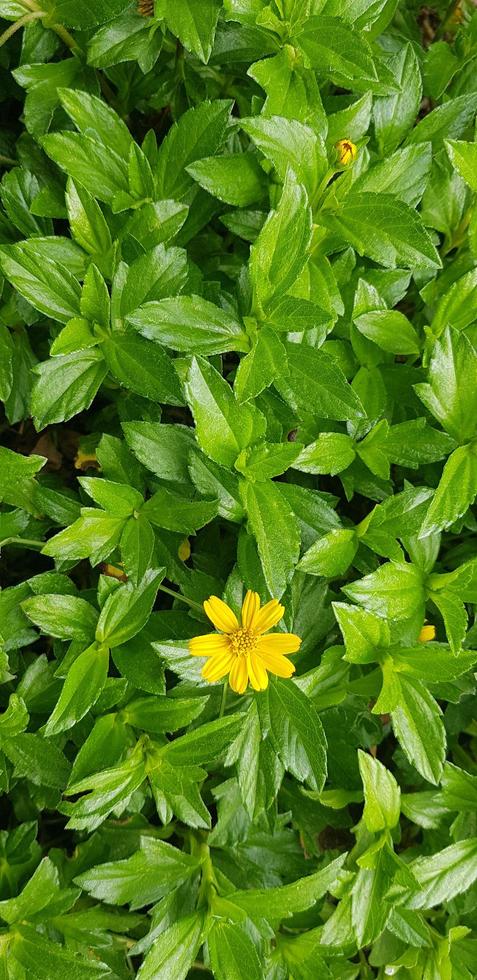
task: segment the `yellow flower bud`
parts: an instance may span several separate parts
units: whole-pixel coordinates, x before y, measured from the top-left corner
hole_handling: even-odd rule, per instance
[[[191,549],[189,539],[185,538],[180,544],[178,550],[178,556],[183,562],[187,561],[191,554]]]
[[[127,577],[123,569],[117,567],[111,564],[104,563],[101,567],[102,574],[119,580],[119,581],[127,582]]]
[[[436,635],[436,629],[434,625],[430,624],[428,625],[424,625],[421,630],[418,638],[419,642],[428,642],[434,640]]]
[[[341,139],[335,145],[338,156],[338,161],[341,165],[346,166],[353,162],[357,155],[357,146],[349,139]]]

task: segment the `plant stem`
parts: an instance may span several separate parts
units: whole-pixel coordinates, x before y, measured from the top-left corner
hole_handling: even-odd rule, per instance
[[[220,708],[219,713],[219,718],[222,718],[224,714],[226,705],[228,690],[228,681],[226,680],[223,685],[222,695]]]
[[[33,10],[24,15],[9,26],[0,37],[0,47],[4,45],[16,32],[29,23],[35,20],[46,16],[45,12],[40,10]]]
[[[19,161],[9,157],[2,154],[0,154],[0,166],[17,166],[18,162]]]
[[[68,48],[75,54],[81,55],[83,52],[69,31],[61,23],[54,23],[50,25],[46,25],[57,34]]]
[[[37,548],[41,550],[44,546],[45,542],[37,540],[23,538],[16,536],[12,536],[7,538],[0,542],[0,549],[7,546],[12,545],[17,545],[22,546],[26,548],[30,548],[35,549]]]
[[[203,609],[201,605],[193,600],[161,584],[159,587],[159,590],[171,596],[184,602],[194,609],[200,612],[203,612]]]

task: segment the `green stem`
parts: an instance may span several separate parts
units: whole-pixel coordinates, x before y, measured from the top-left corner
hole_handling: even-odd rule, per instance
[[[224,714],[226,705],[228,690],[228,683],[226,680],[223,685],[222,695],[220,709],[219,714],[219,718],[222,718]]]
[[[159,587],[159,590],[171,596],[184,602],[194,609],[202,613],[203,609],[201,605],[193,600],[161,584]]]
[[[0,166],[17,166],[18,162],[19,161],[9,157],[2,154],[0,154]]]
[[[45,16],[45,12],[40,10],[34,10],[27,13],[10,25],[0,36],[0,47],[4,45],[16,32],[29,23]]]
[[[44,25],[51,28],[61,39],[64,43],[74,54],[81,55],[83,54],[82,50],[77,43],[69,31],[61,23],[54,23],[50,25]]]
[[[38,548],[40,551],[44,546],[44,542],[39,540],[27,539],[15,536],[12,536],[7,538],[0,542],[0,549],[7,546],[12,545],[17,545],[22,546],[26,548],[30,548],[34,549]]]

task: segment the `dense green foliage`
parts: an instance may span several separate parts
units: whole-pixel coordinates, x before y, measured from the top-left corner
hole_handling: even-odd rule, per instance
[[[402,980],[470,980],[477,975],[476,513],[477,475],[477,14],[473,0],[421,4],[406,0],[154,0],[0,0],[0,272],[0,537],[3,590],[0,594],[0,976],[6,980],[201,980],[345,980],[396,975]],[[238,614],[247,588],[284,604],[279,630],[302,637],[293,678],[270,676],[268,688],[238,695],[223,681],[207,683],[187,641],[212,630],[201,604],[216,594]]]

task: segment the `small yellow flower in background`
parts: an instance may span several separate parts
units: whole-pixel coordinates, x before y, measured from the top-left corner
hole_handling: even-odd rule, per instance
[[[350,139],[342,139],[335,144],[338,156],[338,161],[341,165],[346,166],[355,160],[357,153],[357,147]]]
[[[185,537],[181,542],[178,548],[178,557],[184,562],[188,560],[191,554],[191,548],[189,539]]]
[[[91,467],[99,468],[99,463],[95,453],[93,452],[87,452],[79,448],[74,459],[74,464],[76,469],[85,470]]]
[[[431,624],[429,625],[424,625],[419,633],[418,642],[426,642],[434,640],[436,635],[436,627]]]
[[[107,563],[104,563],[101,567],[102,574],[119,580],[125,582],[127,581],[127,576],[123,569]]]
[[[275,598],[260,608],[260,599],[257,593],[249,590],[246,594],[242,607],[240,624],[235,614],[226,603],[216,596],[212,596],[204,602],[205,613],[219,632],[192,638],[188,643],[191,655],[208,658],[202,672],[204,679],[212,684],[228,674],[230,686],[235,693],[244,694],[249,682],[256,691],[265,690],[268,685],[268,671],[281,677],[289,678],[295,672],[295,665],[287,659],[288,655],[297,652],[301,644],[301,639],[293,633],[267,633],[283,616],[284,608]]]

